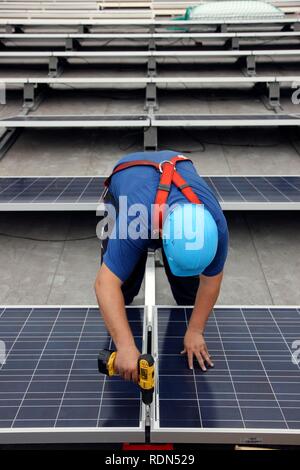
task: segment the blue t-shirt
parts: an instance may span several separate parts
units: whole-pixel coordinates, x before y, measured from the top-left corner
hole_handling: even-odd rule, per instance
[[[103,260],[108,268],[123,282],[129,277],[140,257],[149,248],[156,249],[161,247],[161,240],[152,240],[147,230],[151,225],[151,207],[154,203],[160,175],[154,168],[137,166],[117,173],[112,177],[109,190],[118,205],[120,196],[126,196],[128,208],[135,204],[142,204],[148,208],[148,221],[146,215],[138,213],[142,222],[140,227],[141,237],[135,238],[124,236],[124,232],[120,233],[120,227],[126,228],[136,219],[137,214],[127,216],[122,225],[122,217],[126,216],[125,210],[120,210],[115,227],[115,237],[110,238]],[[213,276],[219,274],[223,269],[226,260],[228,248],[228,230],[226,220],[219,204],[213,192],[201,176],[197,173],[192,161],[184,161],[177,164],[177,170],[188,183],[214,218],[218,228],[218,245],[217,252],[213,260],[203,273],[207,276]],[[136,160],[151,160],[157,162],[169,159],[179,154],[172,151],[162,151],[158,152],[138,152],[129,154],[122,158],[117,164],[124,162]],[[167,204],[171,206],[178,203],[184,203],[188,201],[176,187],[172,185]]]

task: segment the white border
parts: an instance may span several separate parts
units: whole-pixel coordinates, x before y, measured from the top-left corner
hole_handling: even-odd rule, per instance
[[[4,58],[11,59],[15,57],[20,58],[49,58],[53,57],[74,58],[86,57],[89,58],[146,58],[152,57],[157,58],[161,57],[164,58],[181,57],[186,58],[190,57],[194,58],[219,57],[217,58],[227,57],[268,56],[300,56],[300,49],[284,49],[254,50],[250,49],[248,50],[229,50],[197,51],[182,50],[166,51],[111,51],[28,51],[0,51],[0,58]]]
[[[22,77],[0,77],[0,83],[7,85],[20,85],[31,84],[35,86],[40,84],[59,85],[77,84],[82,85],[107,85],[116,84],[145,85],[151,83],[158,85],[161,84],[174,84],[179,85],[183,83],[202,84],[209,84],[213,83],[220,84],[227,83],[225,84],[262,83],[269,83],[273,82],[280,83],[300,83],[300,75],[287,76],[281,75],[267,75],[265,76],[243,76],[239,77],[233,76],[216,77],[212,76],[200,77],[193,77],[183,76],[173,77],[169,76],[161,77],[114,77],[116,76],[95,78],[96,77],[65,77],[38,77],[34,78]]]
[[[141,115],[142,119],[137,119],[137,115],[128,115],[128,118],[135,117],[135,119],[128,119],[123,115],[118,118],[118,115],[114,115],[115,119],[109,120],[109,116],[102,115],[106,118],[102,120],[97,120],[97,116],[86,116],[86,119],[74,120],[68,120],[68,116],[63,116],[64,120],[57,121],[56,119],[59,115],[47,116],[32,116],[32,119],[28,120],[17,120],[18,116],[9,120],[0,120],[0,128],[63,128],[67,127],[72,128],[117,128],[126,127],[124,128],[133,127],[150,127],[150,120],[147,115]],[[50,118],[47,120],[44,118]]]
[[[83,211],[88,212],[96,212],[100,202],[96,203],[23,203],[0,203],[0,212],[44,212],[48,211],[59,212],[69,211],[74,212],[78,212]],[[300,211],[300,202],[226,202],[218,201],[223,211]]]
[[[201,33],[193,32],[173,32],[158,32],[152,33],[148,32],[144,33],[101,33],[53,33],[49,32],[45,33],[42,32],[38,33],[0,33],[0,39],[37,39],[41,40],[50,39],[127,39],[159,39],[186,38],[209,39],[215,40],[216,39],[245,38],[254,39],[267,37],[272,38],[278,38],[283,39],[297,37],[300,35],[300,31],[276,31],[272,32],[259,31],[255,32],[251,31],[247,32],[226,32],[228,33],[214,32]]]
[[[270,19],[256,19],[240,20],[236,19],[220,20],[202,20],[176,21],[176,23],[170,20],[136,19],[101,19],[61,19],[57,18],[49,19],[25,19],[20,18],[0,19],[0,25],[49,26],[71,26],[89,25],[110,26],[152,26],[190,26],[213,25],[242,25],[253,24],[257,25],[272,24],[288,24],[299,23],[300,21],[299,15],[294,15],[294,16]]]
[[[265,127],[300,126],[300,114],[298,115],[290,113],[289,114],[277,115],[278,117],[268,114],[258,114],[250,113],[247,115],[226,114],[218,116],[217,114],[207,115],[190,114],[192,115],[158,114],[151,119],[151,126],[154,127],[202,127],[206,128],[211,127]],[[168,117],[174,117],[175,115],[176,119],[168,119]],[[232,119],[235,115],[236,119]],[[249,118],[253,115],[253,119]],[[294,115],[294,119],[290,117]],[[282,119],[279,117],[285,117]]]
[[[212,127],[267,127],[300,126],[300,114],[295,113],[291,113],[280,115],[276,118],[269,114],[258,114],[250,113],[247,115],[241,115],[225,114],[219,116],[215,114],[210,115],[192,114],[187,115],[181,114],[157,114],[150,118],[146,115],[140,115],[143,119],[138,120],[136,115],[128,115],[128,117],[135,117],[136,119],[130,119],[126,120],[126,116],[120,115],[118,120],[118,115],[104,116],[103,120],[97,120],[97,116],[85,116],[81,116],[80,120],[73,119],[69,120],[72,116],[58,115],[34,115],[28,119],[18,120],[18,116],[7,119],[0,119],[0,128],[62,128],[66,127],[79,128],[97,128],[142,127],[192,127],[201,127],[205,128]],[[176,117],[176,119],[168,119],[168,117]],[[56,119],[63,116],[63,120]],[[233,119],[234,115],[238,119]],[[255,119],[250,119],[251,115]],[[110,120],[109,117],[114,118]]]

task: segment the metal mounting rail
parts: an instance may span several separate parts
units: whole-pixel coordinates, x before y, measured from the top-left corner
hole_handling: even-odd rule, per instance
[[[268,19],[264,18],[258,19],[249,19],[241,20],[237,19],[215,20],[188,20],[176,21],[176,23],[170,20],[152,19],[80,19],[58,19],[45,19],[41,18],[37,19],[16,18],[0,19],[0,25],[46,26],[52,25],[57,26],[67,26],[72,25],[77,26],[79,25],[102,26],[180,26],[188,27],[192,26],[215,25],[223,24],[230,25],[256,25],[260,24],[264,25],[271,24],[292,24],[300,22],[300,18],[299,15],[290,15],[287,17]]]
[[[39,39],[37,40],[60,39],[106,39],[148,39],[152,38],[157,39],[199,39],[212,40],[237,38],[240,39],[251,39],[272,38],[277,39],[298,38],[300,35],[300,31],[281,31],[267,32],[263,31],[251,32],[228,32],[224,33],[218,32],[199,33],[195,32],[174,32],[170,31],[168,32],[152,33],[148,32],[142,33],[136,32],[138,33],[103,33],[99,32],[95,33],[59,33],[55,32],[51,33],[10,33],[0,32],[0,39],[13,40],[19,39],[26,40]]]

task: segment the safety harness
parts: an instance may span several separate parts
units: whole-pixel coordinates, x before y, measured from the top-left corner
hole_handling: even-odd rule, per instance
[[[182,177],[176,169],[176,164],[183,161],[191,161],[190,159],[179,154],[178,156],[174,157],[169,160],[165,160],[159,163],[147,160],[138,160],[121,163],[115,167],[111,175],[104,182],[105,187],[108,188],[113,175],[123,170],[137,166],[149,166],[154,168],[161,173],[160,179],[156,194],[153,218],[154,231],[158,231],[162,229],[164,217],[164,209],[168,199],[172,183],[179,189],[189,202],[196,204],[200,204],[202,203],[198,197],[186,181]]]

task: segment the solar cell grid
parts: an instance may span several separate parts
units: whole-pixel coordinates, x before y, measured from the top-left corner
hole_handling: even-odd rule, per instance
[[[0,338],[5,342],[7,350],[7,359],[5,364],[0,367],[0,428],[48,428],[109,427],[124,428],[139,427],[141,408],[139,391],[135,385],[124,381],[117,377],[107,379],[99,374],[97,367],[97,355],[100,349],[114,347],[101,319],[97,308],[5,308],[0,314]],[[138,345],[142,349],[143,323],[143,309],[131,307],[128,311],[131,326]]]
[[[231,428],[247,430],[254,429],[300,430],[300,367],[292,362],[293,341],[300,338],[300,313],[298,309],[230,308],[217,308],[209,319],[205,334],[208,347],[216,366],[204,374],[196,364],[193,371],[188,370],[186,358],[181,356],[182,344],[191,309],[179,308],[158,308],[157,320],[158,328],[159,386],[158,412],[159,416],[159,428],[216,428]]]
[[[298,177],[294,176],[289,176],[288,178],[284,177],[285,182],[286,181],[288,180],[289,184],[298,189],[299,191],[300,189],[300,179]]]
[[[17,202],[22,203],[58,203],[65,202],[69,203],[88,202],[93,202],[97,203],[103,190],[103,184],[104,178],[94,177],[37,177],[35,178],[0,178],[0,203],[10,202],[13,203]]]
[[[222,201],[227,201],[264,202],[281,202],[285,201],[296,202],[300,201],[300,188],[299,177],[273,177],[250,177],[223,177],[219,177],[212,177],[208,178],[208,181],[215,191],[221,202]]]

